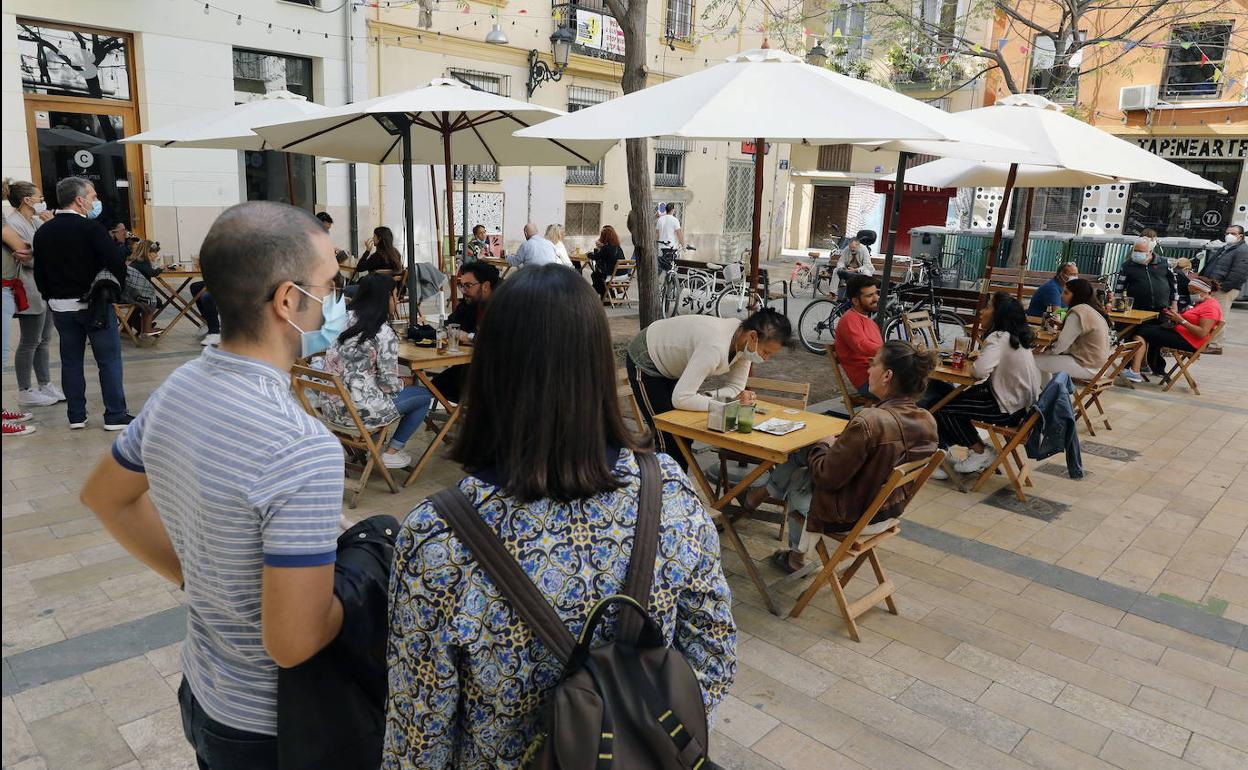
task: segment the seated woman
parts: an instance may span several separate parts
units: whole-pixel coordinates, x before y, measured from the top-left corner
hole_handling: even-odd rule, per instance
[[[1220,289],[1217,282],[1203,276],[1189,275],[1188,286],[1192,304],[1186,311],[1179,313],[1168,307],[1162,311],[1165,321],[1153,321],[1137,328],[1136,337],[1145,341],[1145,345],[1138,349],[1129,367],[1122,371],[1123,377],[1132,382],[1144,382],[1140,369],[1146,359],[1151,372],[1164,376],[1166,367],[1162,351],[1164,347],[1193,352],[1211,332],[1214,326],[1223,319],[1221,304],[1210,294]]]
[[[698,315],[678,316],[653,322],[632,339],[627,348],[626,367],[634,395],[651,430],[655,430],[654,416],[674,409],[708,412],[712,399],[727,400],[739,398],[743,404],[753,403],[754,394],[745,388],[752,364],[763,363],[780,350],[792,331],[789,319],[772,308],[756,311],[744,321]],[[659,450],[671,453],[678,451],[673,438],[656,431]],[[708,377],[727,375],[723,385],[708,393],[701,392]],[[685,468],[683,455],[675,458]]]
[[[981,326],[985,335],[973,365],[974,376],[980,381],[953,399],[935,414],[941,447],[962,446],[970,450],[968,457],[955,463],[953,468],[960,473],[977,473],[986,469],[995,457],[995,452],[985,446],[971,421],[979,421],[999,425],[1016,425],[1021,423],[1041,392],[1041,376],[1032,351],[1034,336],[1021,303],[1006,292],[996,292],[981,314]],[[932,478],[947,478],[942,468]]]
[[[573,271],[549,265],[524,269],[500,286],[479,329],[454,456],[468,475],[456,485],[525,571],[572,634],[579,635],[592,608],[603,597],[621,592],[634,541],[641,492],[639,455],[650,450],[622,423],[608,321],[590,287]],[[541,732],[542,709],[560,678],[562,664],[522,619],[428,499],[409,513],[396,538],[392,575],[387,656],[389,682],[383,767],[488,770],[525,767],[526,752]],[[685,656],[700,686],[704,708],[709,715],[728,692],[736,671],[736,630],[715,527],[684,473],[669,456],[657,455],[661,494],[657,553],[650,565],[654,578],[645,607],[667,642]],[[608,617],[596,638],[606,641],[616,636],[616,618]]]
[[[413,458],[403,450],[406,442],[416,433],[431,405],[432,396],[429,390],[398,374],[398,337],[388,322],[393,281],[389,275],[370,275],[362,281],[349,307],[347,327],[325,354],[325,369],[341,378],[361,419],[369,430],[381,428],[399,418],[399,422],[383,455],[383,463],[388,468],[402,468],[411,464]],[[351,426],[351,419],[342,399],[332,396],[325,398],[320,410],[331,422]]]
[[[1065,284],[1061,301],[1068,311],[1057,339],[1047,351],[1035,356],[1036,366],[1044,375],[1045,383],[1057,372],[1065,372],[1075,379],[1091,379],[1103,367],[1111,352],[1108,318],[1096,299],[1092,284],[1084,279],[1072,279]]]
[[[807,549],[802,546],[803,531],[827,533],[851,530],[896,466],[931,456],[937,450],[937,427],[933,416],[914,401],[926,389],[929,374],[935,366],[935,354],[899,340],[887,341],[872,358],[868,375],[869,389],[879,402],[872,407],[859,410],[841,435],[812,446],[805,459],[794,458],[773,470],[767,486],[751,489],[744,504],[752,510],[768,498],[785,500],[789,511],[789,548],[772,554],[772,562],[789,573],[804,567]],[[903,488],[893,496],[865,530],[866,535],[888,528],[908,503],[909,495]]]
[[[130,256],[127,257],[126,282],[121,293],[121,303],[134,305],[141,318],[139,331],[145,338],[160,334],[155,325],[156,313],[160,306],[161,298],[155,287],[149,279],[149,275],[158,275],[160,271],[151,264],[153,245],[158,252],[159,246],[148,240],[138,240],[131,248]]]
[[[551,224],[546,229],[544,237],[553,245],[559,263],[567,267],[574,267],[564,240],[564,230],[562,226],[557,224]]]
[[[593,250],[587,255],[593,266],[591,281],[600,298],[605,298],[608,282],[614,274],[618,262],[624,259],[624,254],[620,245],[620,240],[618,234],[612,226],[606,224],[602,229]]]

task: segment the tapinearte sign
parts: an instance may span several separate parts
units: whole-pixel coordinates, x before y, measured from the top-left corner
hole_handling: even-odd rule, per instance
[[[1188,159],[1212,159],[1239,160],[1248,158],[1248,137],[1227,138],[1219,137],[1149,137],[1134,139],[1139,146],[1153,154],[1165,158]]]

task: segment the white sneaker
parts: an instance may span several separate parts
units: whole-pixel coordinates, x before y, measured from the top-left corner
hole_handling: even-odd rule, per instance
[[[865,535],[874,535],[883,532],[896,525],[898,521],[896,518],[888,518],[882,521],[868,524],[860,533],[860,536]]]
[[[382,456],[384,467],[391,469],[397,469],[409,466],[412,462],[412,457],[404,451],[401,450],[397,452],[385,452]]]
[[[949,475],[943,466],[938,466],[933,472],[929,478],[936,480],[949,480]]]
[[[37,407],[54,405],[58,402],[56,398],[38,389],[27,389],[18,391],[18,405],[23,406]]]
[[[89,422],[85,419],[79,422],[70,422],[69,425],[70,430],[81,430],[86,428]]]
[[[1124,368],[1121,373],[1122,378],[1134,383],[1143,383],[1144,379],[1142,375],[1128,368]]]
[[[65,402],[67,399],[66,395],[56,386],[54,384],[49,382],[40,386],[39,391],[56,399],[57,402]]]
[[[203,346],[216,346],[220,344],[221,338],[219,334],[207,334],[201,339],[200,344]]]
[[[982,453],[971,452],[966,459],[954,463],[954,470],[961,474],[977,474],[983,471],[992,463],[996,456],[995,451],[986,447]]]

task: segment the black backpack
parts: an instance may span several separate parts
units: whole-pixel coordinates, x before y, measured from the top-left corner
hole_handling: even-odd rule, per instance
[[[579,641],[573,637],[544,596],[458,488],[447,488],[430,498],[438,511],[529,628],[564,664],[564,673],[545,703],[541,731],[527,749],[522,765],[530,770],[709,770],[715,766],[706,758],[708,731],[701,689],[689,664],[677,650],[668,647],[661,632],[645,610],[653,578],[661,505],[661,477],[654,454],[637,454],[641,475],[641,494],[636,531],[623,593],[602,598],[590,613]],[[591,648],[594,632],[610,606],[621,606],[616,639]]]

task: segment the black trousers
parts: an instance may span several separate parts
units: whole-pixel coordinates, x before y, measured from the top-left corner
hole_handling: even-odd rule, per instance
[[[1173,328],[1168,329],[1156,323],[1143,324],[1137,329],[1136,336],[1144,341],[1147,347],[1146,357],[1148,365],[1152,372],[1160,376],[1165,375],[1166,365],[1162,352],[1163,348],[1173,348],[1186,351],[1195,351],[1194,347]]]
[[[669,454],[683,469],[687,470],[687,462],[677,446],[675,437],[656,428],[654,416],[673,409],[672,398],[677,381],[669,378],[650,375],[638,369],[630,357],[626,357],[626,368],[630,384],[643,416],[655,437],[656,450]]]
[[[206,714],[196,699],[187,682],[183,680],[179,688],[178,695],[184,732],[186,738],[195,751],[199,770],[277,770],[278,764],[277,737],[247,732],[219,723]]]
[[[993,395],[989,384],[985,382],[973,386],[951,401],[934,414],[937,423],[939,440],[942,447],[957,446],[968,447],[982,441],[972,424],[974,420],[999,425],[1019,425],[1026,418],[1027,408],[1011,413],[1002,412]]]

